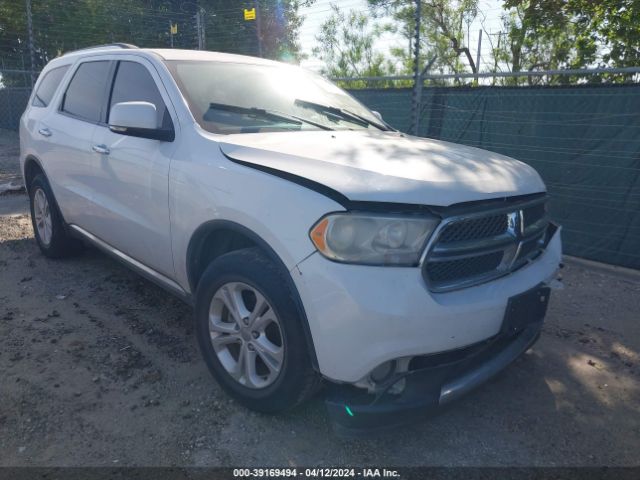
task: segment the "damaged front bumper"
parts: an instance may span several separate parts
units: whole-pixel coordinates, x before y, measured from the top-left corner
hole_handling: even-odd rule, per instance
[[[355,435],[397,427],[426,417],[485,382],[505,368],[531,347],[539,338],[550,294],[550,288],[542,284],[533,289],[510,299],[500,333],[492,338],[472,346],[439,354],[413,358],[409,371],[397,375],[383,385],[375,395],[349,385],[332,385],[326,399],[329,414],[336,432],[343,435]],[[404,385],[400,394],[389,393],[398,390],[399,381]]]

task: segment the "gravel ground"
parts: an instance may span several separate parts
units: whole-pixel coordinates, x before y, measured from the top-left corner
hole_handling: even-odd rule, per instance
[[[270,416],[250,412],[232,402],[211,378],[197,351],[190,308],[92,248],[77,258],[57,262],[41,256],[33,237],[24,194],[0,195],[0,466],[241,466],[376,465],[401,466],[640,466],[640,273],[569,259],[564,274],[566,289],[553,295],[543,335],[531,351],[492,381],[430,420],[383,435],[354,441],[335,437],[328,422],[321,395],[289,414]],[[0,174],[7,172],[0,162]]]
[[[16,180],[21,180],[18,161],[19,149],[19,140],[17,132],[4,129],[0,129],[0,185]]]

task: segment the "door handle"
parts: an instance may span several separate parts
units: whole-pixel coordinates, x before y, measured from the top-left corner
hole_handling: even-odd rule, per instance
[[[103,144],[99,144],[101,145],[95,145],[92,147],[93,151],[98,152],[96,153],[108,155],[110,153],[110,149],[105,145]]]
[[[46,137],[50,137],[52,134],[52,133],[49,129],[45,127],[46,128],[40,128],[38,131],[38,133]]]

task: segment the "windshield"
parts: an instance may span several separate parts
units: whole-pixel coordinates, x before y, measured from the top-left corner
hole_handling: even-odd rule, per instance
[[[388,129],[373,113],[344,91],[320,76],[293,66],[280,66],[204,61],[167,61],[168,66],[184,96],[194,117],[203,129],[218,134],[251,133],[270,131],[369,129]]]

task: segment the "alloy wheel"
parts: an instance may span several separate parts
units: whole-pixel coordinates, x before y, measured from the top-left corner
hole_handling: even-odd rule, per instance
[[[35,222],[39,237],[43,244],[47,246],[50,244],[52,236],[52,221],[50,207],[45,192],[39,187],[34,194],[34,210]]]
[[[284,344],[281,324],[274,310],[262,293],[250,285],[240,282],[231,282],[223,285],[217,290],[211,301],[209,311],[209,331],[212,345],[219,361],[231,377],[245,387],[255,389],[265,388],[274,383],[282,370],[284,359]]]

